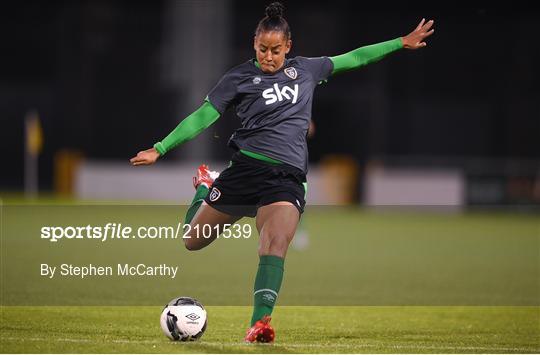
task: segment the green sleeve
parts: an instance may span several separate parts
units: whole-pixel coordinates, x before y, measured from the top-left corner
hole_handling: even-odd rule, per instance
[[[391,40],[371,45],[365,46],[359,48],[344,54],[336,56],[330,58],[334,66],[332,73],[332,75],[343,72],[359,68],[366,65],[377,61],[383,58],[387,55],[402,48],[403,44],[401,38],[398,38]]]
[[[190,140],[195,137],[219,118],[220,114],[207,100],[197,110],[180,122],[176,128],[166,137],[160,142],[154,143],[154,148],[162,155],[163,155],[178,145]]]

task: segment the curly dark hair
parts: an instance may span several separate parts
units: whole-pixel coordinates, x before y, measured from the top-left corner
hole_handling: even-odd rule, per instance
[[[291,33],[289,25],[283,16],[284,9],[284,5],[279,2],[273,2],[267,6],[265,10],[265,17],[259,21],[258,25],[255,31],[255,35],[258,35],[263,32],[272,32],[270,31],[282,32],[287,40],[291,38]]]

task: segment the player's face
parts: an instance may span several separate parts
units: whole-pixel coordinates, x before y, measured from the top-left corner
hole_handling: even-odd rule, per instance
[[[259,62],[262,71],[266,73],[273,73],[279,70],[284,64],[286,54],[289,53],[292,44],[292,40],[287,40],[283,32],[269,31],[271,32],[262,32],[255,36],[254,43],[254,47],[256,54],[257,61]]]

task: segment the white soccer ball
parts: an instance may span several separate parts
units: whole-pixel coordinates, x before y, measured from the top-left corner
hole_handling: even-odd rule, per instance
[[[193,341],[199,339],[205,331],[207,326],[207,314],[202,304],[193,298],[189,297],[180,297],[172,300],[166,305],[161,314],[160,321],[161,328],[166,336],[172,340],[177,341]]]

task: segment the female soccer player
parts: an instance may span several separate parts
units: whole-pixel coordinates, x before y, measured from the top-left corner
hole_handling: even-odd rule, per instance
[[[362,47],[338,56],[311,58],[302,57],[286,58],[292,46],[290,27],[283,17],[283,5],[275,1],[266,8],[266,16],[259,22],[255,32],[254,47],[256,58],[239,65],[227,72],[210,92],[200,107],[185,119],[166,137],[152,148],[138,153],[130,162],[134,165],[150,165],[176,146],[193,138],[219,118],[229,107],[234,106],[243,126],[230,137],[229,145],[236,151],[231,160],[231,165],[219,175],[201,164],[194,180],[196,194],[186,216],[186,222],[192,227],[184,245],[188,250],[198,250],[208,245],[223,231],[224,225],[231,225],[243,216],[255,217],[260,238],[258,251],[260,260],[254,286],[254,308],[251,323],[245,338],[247,342],[270,342],[274,340],[274,332],[269,322],[282,283],[284,260],[305,205],[304,197],[307,167],[307,151],[306,136],[310,122],[313,93],[318,84],[336,74],[360,68],[402,48],[417,49],[426,46],[425,39],[433,33],[433,21],[422,20],[410,34],[384,42]],[[211,227],[212,235],[199,238],[198,234],[204,225]]]

